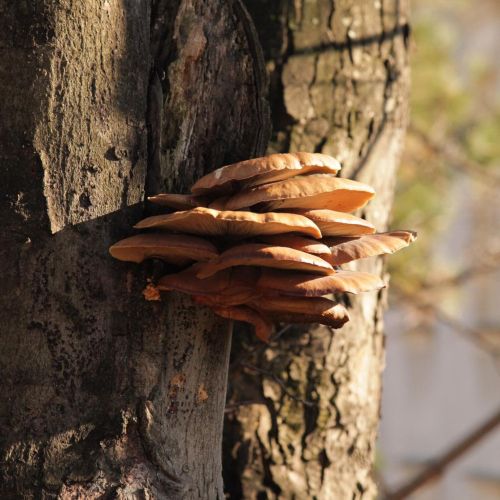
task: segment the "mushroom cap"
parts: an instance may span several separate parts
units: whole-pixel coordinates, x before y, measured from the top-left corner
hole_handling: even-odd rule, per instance
[[[369,222],[364,219],[360,218],[348,213],[325,209],[313,209],[311,210],[290,210],[296,213],[305,216],[314,222],[320,229],[324,236],[355,236],[363,234],[370,234],[375,232],[375,227]]]
[[[208,192],[217,193],[226,193],[242,187],[249,187],[285,179],[301,174],[316,172],[335,174],[341,169],[340,163],[335,159],[325,154],[297,152],[298,153],[275,154],[243,161],[222,167],[202,177],[192,186],[191,191],[195,194],[204,194]]]
[[[220,210],[224,210],[225,204],[229,198],[229,196],[224,196],[217,198],[209,203],[208,207],[212,209]]]
[[[246,306],[239,306],[235,307],[211,307],[215,314],[228,319],[241,321],[249,323],[254,326],[256,335],[259,339],[265,342],[268,342],[274,330],[274,324],[266,316],[251,308]]]
[[[270,318],[276,321],[281,321],[289,323],[320,323],[335,328],[339,328],[350,319],[348,313],[344,306],[324,297],[301,297],[279,296],[264,296],[251,302],[250,306],[256,308],[258,311],[266,313]]]
[[[316,256],[301,251],[286,247],[271,246],[266,244],[252,243],[248,243],[235,246],[223,252],[220,256],[205,263],[199,267],[198,278],[207,278],[224,269],[237,266],[257,266],[300,271],[305,271],[325,275],[333,273],[334,271],[331,265],[324,260]]]
[[[206,279],[201,279],[196,276],[200,269],[199,264],[195,264],[190,267],[178,273],[163,276],[157,283],[157,288],[162,291],[179,291],[194,296],[207,296],[213,298],[212,303],[227,306],[245,303],[259,296],[261,292],[257,289],[256,284],[259,274],[259,270],[252,268],[235,268],[227,269],[212,276]]]
[[[329,238],[324,240],[331,248],[331,259],[328,261],[333,265],[340,265],[355,260],[383,254],[391,254],[407,246],[416,239],[416,233],[411,231],[405,231],[402,230],[383,233],[371,234],[356,237],[344,238],[346,237]]]
[[[145,234],[140,234],[123,239],[111,246],[109,250],[110,254],[115,258],[119,260],[139,263],[149,258],[156,258],[179,265],[183,265],[192,261],[207,261],[218,256],[219,252],[215,246],[207,240],[194,236],[179,234],[155,233],[149,233]]]
[[[177,210],[188,210],[200,206],[206,206],[206,200],[189,194],[162,193],[152,196],[148,197],[148,201],[158,205],[173,208]]]
[[[365,272],[349,271],[343,270],[327,276],[318,276],[313,274],[309,274],[294,272],[285,272],[273,269],[264,269],[260,277],[257,282],[257,286],[263,293],[278,292],[285,295],[315,297],[322,296],[333,293],[341,293],[345,292],[355,294],[374,290],[378,290],[386,286],[382,279],[375,275]]]
[[[266,234],[277,234],[289,232],[297,232],[320,238],[322,233],[311,220],[301,215],[281,213],[267,213],[263,214],[241,211],[236,212],[230,211],[220,211],[203,207],[199,207],[191,210],[149,217],[141,221],[133,227],[140,229],[154,228],[170,230],[196,234],[219,236],[240,236],[247,237]]]
[[[328,261],[331,256],[331,252],[328,246],[320,241],[294,234],[289,233],[285,234],[264,236],[259,238],[262,242],[275,246],[287,247],[314,255],[316,255]]]
[[[371,186],[352,180],[324,174],[317,174],[313,175],[302,176],[259,186],[239,192],[228,199],[225,206],[226,210],[233,210],[260,205],[261,210],[284,210],[292,208],[315,209],[327,209],[345,212],[350,212],[364,206],[374,195],[374,190]]]

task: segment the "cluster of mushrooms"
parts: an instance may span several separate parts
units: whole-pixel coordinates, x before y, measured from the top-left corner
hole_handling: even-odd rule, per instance
[[[259,339],[268,342],[276,323],[318,323],[338,328],[350,319],[346,308],[332,299],[332,294],[366,292],[386,286],[378,276],[369,273],[339,269],[340,265],[357,259],[395,252],[415,240],[415,233],[408,231],[395,231],[377,234],[372,224],[349,213],[363,207],[374,195],[374,189],[365,184],[336,176],[340,169],[340,162],[325,154],[301,153],[273,154],[222,167],[199,179],[191,188],[191,194],[161,194],[148,198],[151,202],[177,211],[145,218],[134,227],[144,232],[120,241],[110,248],[111,255],[120,260],[139,263],[150,258],[160,259],[178,267],[178,272],[164,276],[147,289],[146,299],[158,299],[160,291],[177,291],[190,295],[195,302],[209,307],[219,316],[252,324]]]

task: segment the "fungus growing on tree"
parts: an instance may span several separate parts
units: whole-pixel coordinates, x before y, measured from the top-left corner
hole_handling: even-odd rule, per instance
[[[232,307],[212,306],[213,311],[218,315],[227,319],[236,320],[248,323],[254,326],[254,330],[257,337],[264,342],[268,342],[274,330],[274,323],[269,318],[248,306],[236,306]]]
[[[225,210],[236,210],[256,206],[262,210],[311,209],[327,209],[344,212],[350,212],[362,207],[374,196],[374,190],[370,186],[353,180],[335,177],[330,174],[315,174],[304,176],[299,176],[283,181],[265,184],[243,191],[232,196],[225,203]]]
[[[249,305],[258,311],[266,314],[275,320],[288,323],[319,323],[330,326],[334,328],[340,328],[343,324],[349,320],[348,312],[344,306],[324,297],[300,297],[278,296],[267,295],[253,300]]]
[[[332,157],[322,154],[298,152],[300,153],[272,154],[264,157],[247,160],[220,168],[206,175],[197,181],[191,188],[192,193],[196,195],[234,192],[245,188],[278,181],[299,175],[314,173],[336,174],[341,168],[340,163]]]
[[[325,209],[317,209],[307,210],[293,209],[291,212],[302,215],[313,221],[319,228],[323,237],[330,236],[356,236],[366,234],[370,234],[375,232],[375,227],[370,223],[364,219],[360,218],[348,213]]]
[[[197,197],[193,195],[183,194],[165,193],[154,195],[155,196],[148,197],[148,201],[158,205],[176,209],[177,210],[187,210],[201,206],[206,206],[206,200],[202,197]]]
[[[371,273],[345,270],[339,270],[332,274],[327,276],[322,276],[297,272],[285,272],[278,270],[273,270],[269,269],[262,272],[256,286],[263,291],[273,291],[277,293],[285,295],[314,297],[323,296],[334,293],[348,293],[355,294],[377,290],[385,287],[385,284],[381,278]]]
[[[333,267],[329,263],[317,256],[298,250],[292,248],[256,243],[248,243],[246,244],[236,245],[225,251],[217,258],[211,260],[201,267],[197,275],[200,278],[205,278],[211,276],[219,271],[230,267],[241,266],[254,266],[303,271],[326,275],[334,273]]]
[[[330,247],[331,255],[329,262],[333,265],[340,265],[351,261],[365,258],[377,255],[390,254],[407,246],[414,241],[416,236],[415,232],[409,231],[395,231],[386,233],[372,234],[349,237],[338,237],[325,239],[325,243]]]
[[[149,258],[160,259],[179,267],[178,272],[168,274],[159,279],[154,287],[148,285],[155,293],[175,291],[189,295],[198,304],[209,307],[219,316],[250,323],[261,340],[269,340],[276,322],[299,323],[320,323],[339,329],[349,318],[346,308],[325,296],[333,294],[370,292],[386,286],[380,277],[369,273],[340,269],[339,265],[355,260],[395,252],[413,242],[417,234],[410,231],[395,231],[377,234],[373,225],[365,220],[349,213],[362,207],[374,196],[374,190],[368,185],[352,180],[335,177],[341,166],[335,159],[323,154],[294,153],[290,154],[275,154],[222,167],[199,179],[192,187],[192,194],[159,194],[149,198],[152,203],[178,211],[148,217],[138,222],[134,228],[149,231],[121,240],[110,248],[111,255],[120,260],[140,263]]]
[[[134,227],[138,229],[159,229],[210,236],[229,236],[248,237],[260,235],[293,232],[303,233],[320,239],[321,233],[318,227],[308,218],[298,214],[278,213],[257,213],[246,211],[221,211],[202,207],[198,207],[191,210],[176,212],[170,214],[151,216],[137,223]]]
[[[227,269],[209,277],[201,280],[197,275],[200,270],[200,264],[195,264],[180,272],[169,274],[161,278],[158,282],[157,288],[161,291],[178,291],[196,297],[206,297],[205,302],[209,300],[214,304],[221,306],[227,306],[243,304],[257,297],[261,294],[257,287],[257,281],[260,275],[258,269],[241,267]]]
[[[308,254],[315,255],[327,261],[331,258],[331,251],[329,247],[320,241],[306,237],[290,233],[285,234],[273,235],[259,237],[259,240],[270,245],[275,246],[288,247],[292,249],[299,250]]]
[[[140,263],[149,258],[157,258],[176,265],[185,265],[192,261],[208,261],[215,258],[219,255],[217,248],[210,242],[202,238],[188,235],[162,233],[156,232],[140,234],[121,240],[109,249],[111,255],[118,260]]]

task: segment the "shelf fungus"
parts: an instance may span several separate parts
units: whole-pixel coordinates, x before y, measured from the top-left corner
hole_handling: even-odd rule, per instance
[[[378,233],[372,223],[350,213],[363,207],[375,194],[373,188],[365,184],[336,176],[340,169],[340,163],[328,155],[312,153],[271,154],[270,155],[224,166],[199,179],[191,188],[191,194],[162,193],[148,198],[150,202],[169,209],[170,213],[147,217],[133,226],[143,232],[118,242],[110,248],[110,254],[118,260],[139,263],[151,258],[159,259],[177,267],[176,272],[172,272],[149,284],[145,296],[149,300],[157,300],[162,292],[179,292],[189,295],[196,303],[210,308],[221,317],[246,322],[252,325],[258,338],[266,342],[271,338],[276,323],[321,323],[337,329],[349,320],[347,308],[331,299],[332,294],[369,292],[381,289],[386,285],[379,276],[364,272],[340,269],[340,265],[356,260],[395,252],[409,245],[417,237],[413,231],[397,231]]]

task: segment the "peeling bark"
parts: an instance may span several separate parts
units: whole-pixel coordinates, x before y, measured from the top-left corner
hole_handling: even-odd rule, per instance
[[[113,261],[106,252],[110,244],[129,233],[131,225],[144,215],[143,197],[166,187],[182,192],[199,176],[225,163],[263,154],[269,134],[262,56],[246,11],[238,2],[137,0],[1,2],[0,37],[0,94],[2,101],[0,136],[3,175],[0,242],[1,316],[0,369],[3,386],[0,408],[0,497],[7,498],[223,498],[220,455],[230,337],[229,324],[176,294],[161,303],[144,301],[141,294],[146,278],[166,270],[153,263],[146,271]]]
[[[340,297],[350,308],[351,321],[340,330],[334,331],[326,327],[291,328],[267,349],[260,348],[249,340],[243,341],[234,347],[235,355],[230,374],[229,401],[225,432],[225,472],[226,488],[231,498],[321,498],[326,499],[375,498],[377,489],[371,473],[378,425],[384,355],[382,322],[385,294],[376,292],[357,297]],[[315,151],[333,155],[343,162],[342,175],[366,182],[376,188],[377,196],[361,214],[382,231],[387,229],[396,170],[406,126],[409,78],[407,57],[409,28],[407,2],[396,0],[373,2],[351,0],[275,1],[246,2],[259,31],[270,75],[270,98],[274,130],[270,151]],[[384,274],[383,258],[359,262],[356,269]]]

